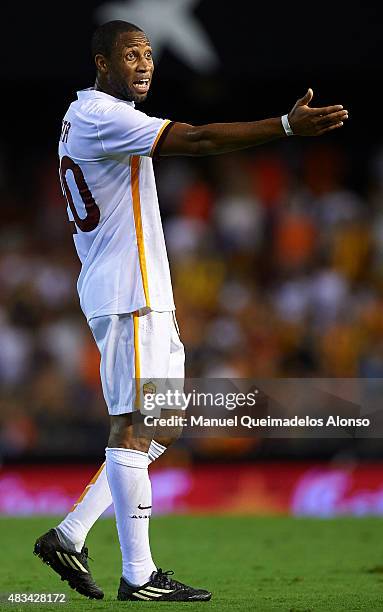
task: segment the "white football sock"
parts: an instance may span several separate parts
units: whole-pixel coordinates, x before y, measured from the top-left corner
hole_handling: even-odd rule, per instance
[[[112,498],[108,483],[106,472],[105,463],[104,462],[98,471],[86,487],[84,491],[72,509],[61,523],[57,526],[56,531],[60,541],[65,546],[80,552],[84,544],[86,536],[93,525],[99,517],[112,503]]]
[[[160,444],[153,439],[149,447],[148,451],[149,463],[153,462],[157,459],[166,451],[167,447],[164,446]]]
[[[106,474],[105,464],[104,462],[99,470],[87,486],[72,510],[56,528],[57,534],[62,544],[68,548],[80,552],[83,546],[88,533],[91,528],[96,521],[109,507],[112,503],[112,498]],[[152,441],[148,450],[149,464],[157,459],[166,451],[166,447],[153,440]]]
[[[151,485],[148,473],[148,457],[147,453],[129,449],[113,448],[106,448],[106,461],[108,482],[112,493],[123,563],[122,575],[131,585],[140,586],[148,581],[153,571],[156,571],[156,567],[152,559],[149,541],[149,520],[151,513],[152,502]]]

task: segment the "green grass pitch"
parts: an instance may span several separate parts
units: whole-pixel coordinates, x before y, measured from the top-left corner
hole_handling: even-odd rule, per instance
[[[34,610],[76,612],[134,609],[141,608],[177,611],[186,607],[189,612],[202,609],[217,612],[245,610],[301,612],[332,611],[383,610],[383,521],[374,518],[325,520],[270,517],[167,516],[153,519],[151,525],[153,557],[162,569],[176,569],[176,578],[193,585],[209,588],[213,593],[212,601],[199,603],[119,602],[115,600],[121,569],[120,554],[114,520],[99,520],[88,539],[92,571],[98,583],[105,590],[105,599],[101,601],[90,601],[75,593],[31,552],[35,538],[57,523],[50,517],[38,518],[0,519],[1,562],[0,567],[0,592],[67,593],[68,604],[0,604],[0,610]]]

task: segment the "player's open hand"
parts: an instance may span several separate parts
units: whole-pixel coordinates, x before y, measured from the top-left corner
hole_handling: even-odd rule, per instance
[[[308,106],[313,97],[313,91],[310,87],[304,97],[298,100],[288,115],[289,122],[294,135],[307,136],[317,136],[338,128],[342,127],[345,120],[348,119],[348,111],[344,109],[342,105],[329,106],[320,108],[312,108]]]

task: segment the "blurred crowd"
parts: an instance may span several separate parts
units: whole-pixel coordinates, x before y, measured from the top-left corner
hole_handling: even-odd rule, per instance
[[[254,151],[201,159],[164,158],[155,163],[158,191],[172,272],[178,320],[186,350],[187,377],[273,378],[278,377],[383,377],[383,150],[376,150],[364,161],[363,171],[357,175],[351,152],[324,139],[307,143],[284,142]],[[78,303],[76,280],[80,267],[71,238],[71,230],[57,176],[57,164],[55,157],[32,163],[32,190],[14,189],[15,180],[22,184],[25,178],[0,171],[1,206],[0,245],[0,452],[3,457],[44,456],[100,456],[107,440],[108,419],[100,389],[98,352]],[[254,450],[255,440],[238,445],[238,453]],[[232,452],[237,452],[237,442],[230,442]]]

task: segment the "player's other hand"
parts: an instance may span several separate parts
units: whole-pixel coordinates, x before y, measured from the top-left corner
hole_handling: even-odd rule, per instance
[[[294,135],[307,136],[317,136],[338,128],[342,127],[344,121],[348,119],[348,111],[344,109],[341,105],[330,106],[319,108],[312,108],[308,106],[313,97],[313,90],[309,88],[305,96],[297,100],[293,108],[288,115],[289,122]]]

